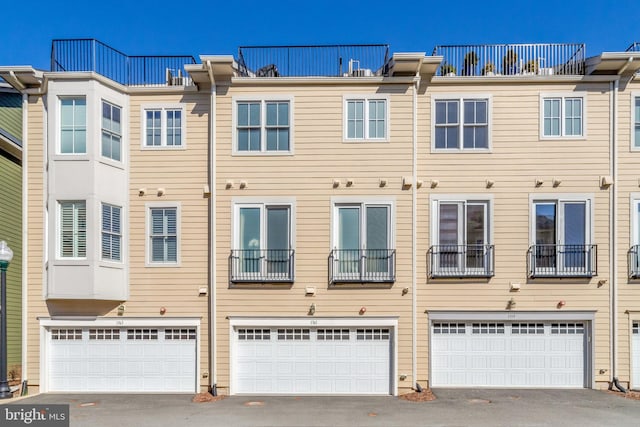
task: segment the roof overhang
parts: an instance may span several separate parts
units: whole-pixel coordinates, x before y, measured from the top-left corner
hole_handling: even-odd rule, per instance
[[[36,89],[41,87],[44,79],[44,75],[43,71],[37,70],[30,66],[0,66],[0,76],[8,83],[17,90],[22,91],[29,89]]]
[[[200,56],[201,64],[190,64],[185,66],[185,70],[189,73],[194,83],[199,86],[208,83],[214,84],[222,82],[230,82],[232,77],[236,74],[237,65],[232,55],[204,55]]]
[[[586,66],[586,74],[591,75],[611,75],[630,76],[635,74],[640,68],[640,52],[603,52],[602,54],[587,59],[585,64]]]

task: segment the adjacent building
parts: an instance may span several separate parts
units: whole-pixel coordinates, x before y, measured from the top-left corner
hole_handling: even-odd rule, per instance
[[[25,67],[0,67],[0,75],[25,96],[25,224],[25,380],[42,391],[218,392],[228,394],[400,394],[416,386],[604,388],[615,378],[640,388],[640,294],[636,295],[639,181],[635,162],[640,124],[639,53],[633,49],[588,57],[582,44],[439,46],[431,53],[391,53],[387,45],[240,48],[237,56],[129,57],[95,40],[55,40],[51,72]]]

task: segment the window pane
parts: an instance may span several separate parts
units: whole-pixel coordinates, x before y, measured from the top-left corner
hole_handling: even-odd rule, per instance
[[[61,133],[61,150],[60,152],[64,154],[73,153],[73,130],[62,130]]]
[[[289,126],[289,103],[287,102],[282,102],[278,104],[278,125],[283,126]]]
[[[110,135],[103,132],[102,135],[102,156],[104,157],[111,158],[111,139]]]
[[[249,108],[248,104],[244,103],[238,103],[238,111],[237,118],[239,127],[240,126],[247,126],[249,123]]]
[[[166,239],[166,245],[167,249],[166,256],[166,261],[169,262],[177,262],[177,237],[175,236],[168,236]]]
[[[277,129],[267,129],[267,150],[270,151],[276,151],[278,148],[278,133]]]
[[[485,244],[486,228],[486,219],[485,217],[486,205],[468,205],[467,206],[466,228],[467,226],[466,235],[466,241],[467,245],[481,245]]]
[[[120,151],[121,145],[121,141],[120,137],[118,137],[114,136],[113,138],[112,136],[112,157],[110,157],[114,160],[119,161],[121,160],[121,149]]]
[[[640,124],[639,124],[635,126],[635,145],[636,147],[640,147]]]
[[[260,151],[260,129],[251,129],[249,135],[249,150],[252,151]]]
[[[276,103],[267,103],[266,106],[266,125],[269,126],[274,126],[278,124],[278,104]]]
[[[458,123],[458,108],[459,102],[457,101],[448,101],[447,104],[447,123],[451,124]]]
[[[536,219],[536,245],[556,245],[556,205],[552,203],[539,203],[535,205]]]
[[[446,130],[446,147],[444,148],[449,148],[453,149],[458,148],[459,134],[459,129],[456,125],[456,127],[447,127]]]
[[[342,207],[338,209],[338,225],[339,229],[338,232],[339,236],[338,241],[338,249],[360,249],[360,209],[357,207]]]
[[[76,130],[74,134],[75,141],[74,142],[74,153],[86,153],[86,131],[84,130]]]
[[[75,98],[74,119],[74,125],[78,127],[84,127],[86,124],[86,100],[83,98]]]
[[[73,99],[61,99],[61,126],[65,127],[69,126],[73,126],[74,123],[73,118],[73,103],[74,105]]]
[[[249,146],[249,130],[247,129],[239,129],[238,132],[238,151],[247,151]]]
[[[465,126],[463,130],[463,146],[465,149],[469,149],[474,148],[475,144],[474,137],[475,139],[474,128],[472,127]]]
[[[471,123],[475,123],[475,102],[473,101],[465,101],[464,104],[464,123],[467,124]]]
[[[278,130],[278,149],[281,151],[288,151],[289,149],[289,129],[280,129],[282,130]]]
[[[455,203],[441,203],[439,206],[439,245],[457,245],[458,241],[459,217],[458,219],[459,204]]]
[[[487,110],[488,101],[484,100],[479,100],[475,102],[476,112],[476,123],[488,123]]]
[[[364,119],[364,102],[362,101],[356,101],[355,108],[355,118],[359,120]]]
[[[564,203],[564,245],[582,245],[586,244],[586,208],[585,203]]]
[[[240,224],[239,231],[240,249],[260,249],[261,245],[260,240],[260,208],[240,208],[239,213],[239,218]]]
[[[388,207],[366,207],[366,220],[367,224],[366,237],[366,245],[367,249],[389,249],[388,236]]]
[[[249,104],[249,125],[254,126],[260,126],[261,122],[260,115],[260,103],[253,103]]]
[[[267,208],[267,249],[280,250],[289,249],[289,208],[284,207],[280,208]]]
[[[435,123],[438,124],[445,124],[446,122],[446,102],[442,101],[436,101],[435,106],[436,110]]]

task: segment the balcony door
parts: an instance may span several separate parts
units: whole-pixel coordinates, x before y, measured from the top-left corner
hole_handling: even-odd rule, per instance
[[[337,226],[335,232],[337,271],[340,275],[351,276],[359,276],[363,274],[390,273],[390,205],[377,205],[359,204],[357,205],[336,205]]]
[[[485,271],[488,261],[486,247],[488,240],[487,213],[487,202],[439,202],[438,219],[437,260],[438,264],[436,268],[440,270],[457,271],[461,273],[469,273],[475,271]]]
[[[250,273],[263,277],[286,276],[289,272],[290,248],[290,206],[272,206],[256,205],[240,207],[238,215],[239,223],[237,247],[240,251],[239,256],[241,258],[240,267],[242,273]]]
[[[535,237],[536,251],[535,256],[536,268],[538,272],[556,273],[582,272],[588,269],[589,252],[588,247],[589,239],[587,203],[583,201],[555,201],[551,202],[536,202],[535,207]]]

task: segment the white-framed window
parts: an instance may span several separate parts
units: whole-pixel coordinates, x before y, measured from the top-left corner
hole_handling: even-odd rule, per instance
[[[122,132],[121,121],[121,107],[113,104],[106,101],[102,101],[102,132],[101,136],[102,140],[102,156],[117,161],[121,161]]]
[[[432,109],[433,137],[433,151],[456,150],[488,150],[490,146],[490,116],[491,102],[488,96],[469,95],[464,97],[452,96],[437,97],[433,99]]]
[[[345,141],[388,141],[388,123],[389,119],[388,104],[389,100],[385,97],[364,96],[348,96],[344,98],[344,137]]]
[[[185,109],[183,105],[145,105],[142,110],[143,120],[143,147],[149,149],[180,149],[186,147],[186,124]]]
[[[147,261],[147,266],[176,266],[180,261],[179,244],[180,246],[180,206],[176,203],[149,203],[147,206],[148,213],[147,222],[147,252],[148,256]]]
[[[632,103],[631,109],[632,113],[631,123],[632,129],[631,128],[632,138],[632,149],[640,150],[640,93],[634,92],[631,97]]]
[[[82,97],[60,97],[60,141],[59,150],[60,154],[87,154],[87,116],[86,99],[83,95]]]
[[[233,151],[237,154],[254,154],[258,153],[287,154],[293,152],[293,140],[292,99],[285,97],[284,98],[262,99],[234,99],[234,123],[235,141]]]
[[[592,217],[593,207],[593,197],[576,195],[537,195],[531,198],[531,234],[532,245],[530,249],[529,269],[532,276],[592,276],[596,270],[595,249],[592,243],[593,227]]]
[[[344,281],[393,281],[395,277],[394,220],[394,205],[391,201],[373,200],[361,201],[335,200],[333,204],[333,227],[331,263],[331,280],[335,282]]]
[[[430,249],[430,274],[434,277],[454,277],[477,276],[489,277],[493,275],[493,247],[491,239],[492,198],[459,195],[432,197],[432,245]]]
[[[275,200],[271,202],[234,202],[234,244],[231,257],[231,281],[269,280],[274,281],[293,281],[293,201],[279,201]]]
[[[573,93],[571,94],[541,94],[540,116],[540,133],[542,138],[581,138],[585,136],[585,95]]]
[[[102,260],[121,262],[122,258],[122,244],[121,207],[103,203],[102,207],[101,246],[101,254]]]
[[[59,258],[86,258],[87,240],[87,224],[86,201],[81,200],[77,201],[58,201],[59,221]]]

